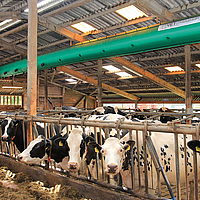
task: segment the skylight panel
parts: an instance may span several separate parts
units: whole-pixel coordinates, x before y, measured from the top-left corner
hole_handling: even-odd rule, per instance
[[[117,72],[114,74],[116,74],[122,77],[129,77],[133,75],[128,74],[130,73],[124,72]]]
[[[4,21],[0,23],[0,26],[4,26],[3,25],[12,21],[12,19],[8,19],[4,20]]]
[[[200,68],[200,64],[194,64],[199,68]]]
[[[65,0],[55,0],[57,1],[53,0],[44,0],[42,1],[37,4],[38,12],[39,13],[52,7],[64,1]],[[28,8],[24,10],[24,12],[28,12],[30,10]]]
[[[84,22],[79,22],[81,23],[78,23],[71,25],[74,29],[75,28],[84,33],[92,31],[97,30],[97,29],[90,25]]]
[[[184,71],[181,67],[177,66],[173,66],[171,67],[165,67],[165,69],[171,72]]]
[[[134,6],[132,5],[129,6],[118,10],[116,10],[116,12],[128,20],[130,20],[138,18],[143,16],[147,16],[146,14]]]
[[[10,22],[12,23],[9,23],[1,28],[2,27],[0,27],[0,32],[1,31],[14,25],[20,22],[21,22],[21,20],[17,20],[12,22],[12,19]],[[1,24],[0,26],[1,26],[2,26]]]
[[[76,84],[77,82],[77,80],[70,78],[66,79],[64,79],[68,82],[70,83],[68,84]]]
[[[112,65],[107,65],[109,66],[103,66],[103,68],[111,72],[116,72],[120,70],[120,69]]]

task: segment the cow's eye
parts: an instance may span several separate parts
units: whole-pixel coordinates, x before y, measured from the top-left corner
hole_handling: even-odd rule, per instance
[[[103,151],[102,149],[101,153],[105,153],[104,149]]]
[[[122,152],[124,150],[120,149],[119,152]]]

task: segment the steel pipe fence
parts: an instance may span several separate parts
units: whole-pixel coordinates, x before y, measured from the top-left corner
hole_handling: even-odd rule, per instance
[[[23,124],[28,121],[32,121],[32,132],[34,140],[38,135],[35,122],[44,123],[45,131],[45,137],[50,139],[50,124],[58,124],[61,132],[61,125],[66,125],[66,133],[69,134],[74,127],[78,127],[85,131],[86,127],[90,127],[94,128],[95,141],[97,142],[97,134],[99,131],[101,136],[104,132],[105,133],[105,139],[109,137],[108,129],[115,129],[120,140],[120,130],[127,129],[129,130],[129,139],[135,138],[135,146],[138,150],[142,148],[144,156],[144,168],[136,164],[135,160],[140,160],[140,155],[138,151],[137,153],[131,151],[131,164],[130,168],[131,188],[134,192],[143,191],[148,194],[155,191],[155,187],[157,197],[162,197],[161,184],[161,179],[164,179],[164,181],[167,186],[169,196],[173,199],[182,199],[181,193],[180,172],[184,170],[185,176],[184,184],[186,188],[186,199],[189,199],[189,194],[193,189],[190,189],[188,177],[188,159],[187,144],[186,140],[189,135],[193,139],[199,139],[199,124],[190,125],[180,124],[173,122],[166,124],[153,123],[149,121],[139,122],[127,122],[122,120],[114,121],[110,120],[106,121],[102,120],[88,120],[87,116],[81,119],[73,118],[63,118],[63,116],[55,117],[44,117],[9,115],[16,120],[22,120]],[[173,144],[175,148],[174,154],[175,158],[176,174],[174,178],[176,179],[176,193],[173,192],[169,181],[164,170],[155,147],[155,144],[151,137],[152,133],[154,134],[163,133],[166,138],[172,134],[174,138]],[[108,183],[113,184],[113,177],[106,175],[103,169],[104,163],[104,159],[100,160],[96,159],[97,173],[97,179],[101,181],[105,181]],[[193,164],[194,184],[194,193],[190,195],[194,195],[194,199],[199,199],[198,194],[198,156],[196,152],[193,152]],[[0,142],[0,149],[2,154],[8,154],[16,158],[19,152],[13,143]],[[182,147],[184,150],[184,166],[180,166],[180,155],[179,138],[180,134],[183,138],[184,142]],[[84,164],[84,168],[80,172],[83,176],[88,176],[87,172],[87,168]],[[51,162],[51,169],[60,170],[56,163]],[[155,169],[148,172],[148,165],[152,165]],[[4,119],[7,115],[0,115],[0,119]],[[25,134],[25,126],[23,125],[23,134]],[[52,129],[53,135],[57,133]],[[1,128],[0,130],[0,136],[2,136]],[[102,139],[99,144],[102,145]],[[105,128],[103,132],[102,128]],[[156,187],[154,185],[156,182]]]

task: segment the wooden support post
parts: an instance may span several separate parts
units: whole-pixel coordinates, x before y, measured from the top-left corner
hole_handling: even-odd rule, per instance
[[[186,109],[186,113],[192,114],[193,113],[192,110],[192,106],[191,89],[191,58],[190,49],[190,45],[185,45],[185,72],[186,70],[185,77],[185,99]],[[191,123],[191,120],[187,120],[186,124],[187,123]]]
[[[102,105],[102,60],[98,60],[98,107],[101,107]]]
[[[47,78],[48,74],[48,69],[45,69],[44,72],[44,109],[47,110],[48,110],[48,82]]]
[[[37,0],[29,0],[28,3],[28,10],[29,8],[28,17],[28,54],[27,83],[27,114],[28,116],[32,115],[36,116],[37,114],[36,108],[37,104]],[[31,124],[27,122],[27,144],[29,144],[32,139],[32,131]]]
[[[39,88],[40,84],[40,80],[38,76],[37,79],[37,107],[40,111],[40,107],[39,94],[39,90],[40,86]]]
[[[65,88],[63,86],[62,91],[62,97],[63,95],[62,100],[62,106],[64,106],[65,98]]]

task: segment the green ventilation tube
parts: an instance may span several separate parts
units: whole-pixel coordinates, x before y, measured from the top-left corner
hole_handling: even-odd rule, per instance
[[[133,54],[174,47],[184,45],[198,43],[200,42],[200,22],[195,22],[195,23],[167,29],[163,30],[159,30],[159,26],[153,27],[131,32],[124,34],[111,37],[88,42],[80,44],[61,50],[50,53],[43,55],[37,57],[37,66],[38,70],[48,69],[60,66],[72,64],[101,59],[118,56],[128,55]],[[27,59],[8,64],[0,67],[0,78],[25,73],[27,72]],[[191,21],[196,18],[192,18],[190,19],[186,19]],[[169,27],[168,24],[162,26]],[[178,22],[179,24],[185,20]],[[199,19],[200,17],[195,17]]]

